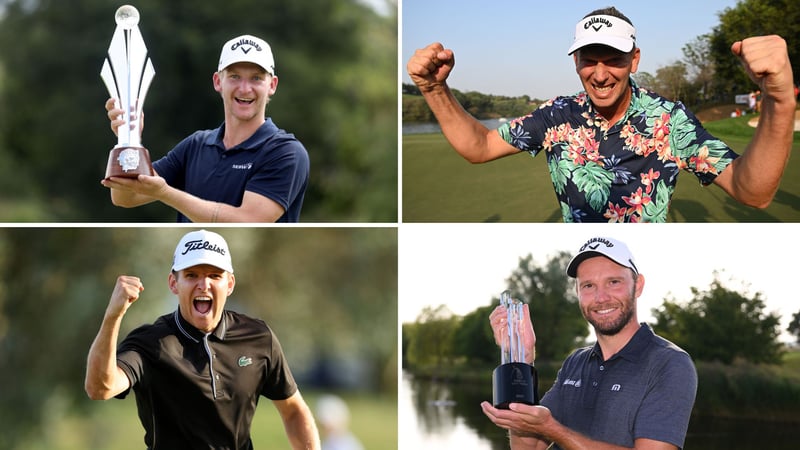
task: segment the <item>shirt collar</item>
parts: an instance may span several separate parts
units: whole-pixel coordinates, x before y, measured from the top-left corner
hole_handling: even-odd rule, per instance
[[[179,309],[176,309],[173,316],[173,319],[180,333],[197,344],[203,339],[206,334],[203,332],[197,329],[181,316]],[[228,327],[227,323],[228,319],[227,311],[223,311],[219,324],[210,334],[223,341]]]
[[[642,353],[649,344],[654,333],[651,327],[646,323],[641,323],[640,327],[634,335],[623,348],[609,359],[622,358],[635,362],[641,359]],[[602,361],[602,351],[597,341],[592,348],[592,355],[601,359]]]
[[[243,142],[228,150],[254,150],[260,148],[265,142],[279,131],[277,127],[274,123],[271,118],[267,117],[265,121],[256,131],[256,132]],[[223,141],[225,130],[225,124],[224,122],[213,132],[208,134],[205,140],[205,144],[209,146],[216,146],[224,150],[225,147]]]

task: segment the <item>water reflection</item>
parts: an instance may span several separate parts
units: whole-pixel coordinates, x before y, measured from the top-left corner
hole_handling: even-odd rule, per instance
[[[417,379],[404,372],[400,385],[399,396],[399,448],[415,450],[433,449],[444,450],[509,450],[506,433],[492,424],[481,412],[480,401],[491,400],[491,377],[488,373],[486,383],[453,384]],[[693,418],[690,424],[685,449],[719,450],[758,449],[783,450],[796,450],[800,441],[800,427],[791,424],[708,418]]]

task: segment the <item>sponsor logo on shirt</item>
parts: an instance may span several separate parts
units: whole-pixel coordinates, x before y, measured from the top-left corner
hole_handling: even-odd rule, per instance
[[[244,367],[248,366],[252,364],[252,358],[245,356],[241,356],[238,360],[238,364],[240,367]]]
[[[253,163],[251,162],[243,164],[234,164],[232,165],[232,169],[244,170],[248,170],[252,168],[253,167]]]
[[[576,380],[573,380],[568,378],[561,384],[564,385],[570,385],[580,389],[581,386],[581,381],[580,379]]]

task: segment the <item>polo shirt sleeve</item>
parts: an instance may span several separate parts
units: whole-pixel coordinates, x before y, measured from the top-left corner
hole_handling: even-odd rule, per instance
[[[739,156],[723,142],[712,135],[704,128],[698,118],[681,103],[677,102],[670,116],[670,146],[673,154],[681,160],[683,168],[690,172],[694,173],[702,185],[708,185],[713,183],[714,179]]]
[[[117,348],[117,364],[122,370],[128,378],[130,382],[130,388],[116,396],[116,398],[124,399],[135,385],[141,382],[145,373],[146,358],[144,357],[147,347],[143,342],[144,327],[140,327],[129,334]]]
[[[276,335],[270,329],[271,341],[268,356],[268,362],[265,368],[266,371],[264,381],[260,394],[271,400],[285,400],[294,394],[297,390],[297,386],[287,362],[281,346]]]
[[[650,367],[651,373],[648,377],[649,383],[647,392],[637,413],[633,433],[634,439],[643,438],[656,440],[673,444],[679,448],[683,447],[689,421],[697,390],[697,373],[689,355],[684,352],[676,351],[663,352],[663,364]]]
[[[287,211],[299,196],[303,195],[308,182],[310,163],[307,151],[301,143],[295,139],[281,139],[274,149],[269,152],[269,157],[261,161],[259,165],[245,187],[245,191],[250,191],[269,198],[279,204]]]
[[[543,149],[547,149],[550,141],[548,137],[553,135],[557,122],[568,123],[572,105],[568,97],[558,97],[547,102],[543,103],[540,107],[529,114],[512,120],[503,124],[496,130],[505,141],[519,150],[528,152],[534,157]]]

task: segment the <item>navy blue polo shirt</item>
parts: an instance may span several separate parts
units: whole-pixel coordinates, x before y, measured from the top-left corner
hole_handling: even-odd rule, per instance
[[[265,122],[250,138],[238,145],[226,150],[223,141],[225,126],[224,122],[218,129],[197,131],[182,141],[165,156],[153,164],[155,171],[171,186],[206,200],[221,202],[240,207],[245,190],[268,197],[283,207],[285,212],[277,222],[298,222],[309,175],[310,163],[306,149],[294,136],[277,127],[269,117]],[[190,222],[183,214],[178,213],[178,222]]]
[[[599,344],[575,350],[565,361],[553,386],[541,400],[541,404],[549,408],[554,418],[567,427],[592,439],[626,447],[633,447],[636,438],[645,438],[670,443],[682,449],[697,388],[697,375],[693,362],[687,353],[667,340],[655,335],[649,325],[642,323],[638,331],[623,349],[604,362]]]
[[[152,324],[134,329],[118,347],[117,363],[130,380],[136,399],[139,418],[145,430],[145,443],[149,449],[211,448],[220,449],[253,449],[250,434],[252,420],[260,395],[275,400],[284,400],[297,392],[297,386],[276,337],[264,322],[232,311],[224,311],[220,323],[212,333],[205,334],[192,326],[177,311],[160,317]],[[116,397],[124,398],[129,394],[130,388]]]

